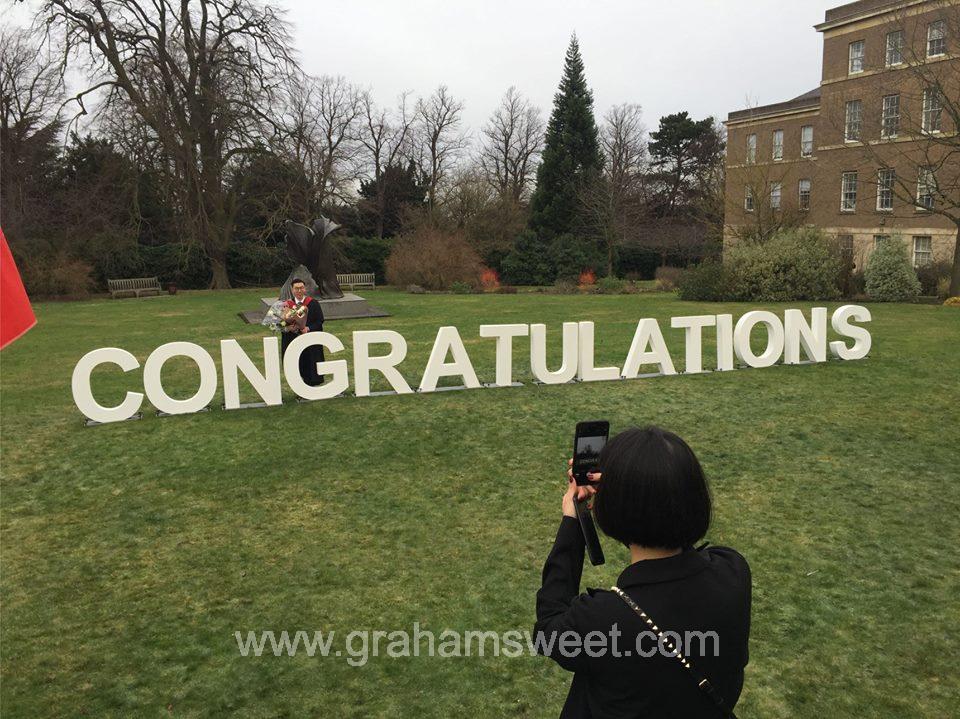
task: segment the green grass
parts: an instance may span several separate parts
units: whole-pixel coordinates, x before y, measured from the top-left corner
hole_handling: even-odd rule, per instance
[[[288,389],[284,407],[157,418],[85,429],[70,396],[70,372],[82,354],[99,346],[124,347],[141,359],[162,342],[189,339],[216,353],[220,338],[235,337],[253,353],[264,331],[241,323],[235,312],[255,307],[262,291],[188,292],[154,299],[37,305],[39,325],[2,354],[2,716],[7,717],[557,716],[571,677],[544,658],[373,658],[361,668],[336,658],[240,657],[235,630],[394,629],[529,629],[542,564],[555,532],[572,429],[579,419],[607,417],[615,430],[655,421],[681,434],[693,445],[711,478],[717,515],[708,539],[740,549],[754,571],[753,630],[741,717],[945,717],[956,710],[956,669],[960,661],[960,560],[954,544],[960,533],[960,351],[960,310],[933,306],[871,305],[874,347],[869,360],[620,382],[336,400],[296,405]],[[458,326],[483,381],[493,380],[493,342],[476,337],[480,323],[546,322],[556,356],[560,321],[595,320],[598,364],[623,364],[637,319],[688,314],[743,313],[752,306],[683,303],[664,293],[623,296],[418,296],[380,290],[365,294],[392,317],[328,323],[348,345],[352,329],[396,328],[411,344],[403,372],[416,384],[439,325]],[[93,388],[106,404],[142,387],[138,372],[100,370]],[[584,572],[590,586],[609,586],[629,559],[625,551],[607,540],[608,565]],[[174,361],[164,373],[169,391],[189,396],[196,382],[191,363]],[[516,343],[517,377],[529,378],[525,343]],[[664,329],[678,365],[682,366],[682,334]]]

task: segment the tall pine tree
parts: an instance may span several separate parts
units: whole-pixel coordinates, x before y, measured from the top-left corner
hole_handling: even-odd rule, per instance
[[[561,233],[577,233],[581,211],[580,193],[585,184],[596,181],[602,169],[603,162],[594,114],[592,93],[587,85],[577,38],[573,34],[566,53],[564,70],[547,129],[542,160],[537,172],[536,188],[531,201],[530,227],[543,239],[551,239]]]

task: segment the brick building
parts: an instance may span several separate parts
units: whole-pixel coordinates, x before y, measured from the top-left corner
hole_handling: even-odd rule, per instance
[[[897,234],[906,240],[915,264],[953,259],[958,224],[928,208],[953,205],[960,216],[960,143],[957,136],[960,114],[960,0],[862,0],[827,10],[824,22],[815,27],[823,36],[822,80],[818,88],[785,102],[730,113],[726,124],[728,131],[724,241],[731,242],[748,235],[767,234],[782,224],[814,225],[839,238],[861,268],[875,244]]]

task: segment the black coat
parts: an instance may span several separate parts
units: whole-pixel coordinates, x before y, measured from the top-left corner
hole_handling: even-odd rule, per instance
[[[311,346],[301,353],[299,359],[299,368],[300,374],[306,384],[313,386],[323,383],[323,378],[316,372],[316,363],[324,361],[323,346]],[[323,327],[324,317],[320,302],[311,297],[307,307],[306,326],[310,332],[322,331]],[[291,332],[282,332],[281,337],[281,354],[285,354],[288,346],[299,334]]]
[[[564,668],[575,673],[561,717],[716,719],[722,716],[677,659],[658,653],[646,659],[635,651],[637,636],[648,628],[619,595],[607,590],[588,589],[585,594],[578,593],[584,556],[584,540],[577,520],[564,516],[543,571],[542,586],[537,595],[535,632],[542,632],[546,642],[571,630],[581,638],[596,630],[607,636],[605,654],[592,657],[584,650],[574,657],[562,657],[557,643],[550,650],[543,644],[538,651],[552,658]],[[696,639],[680,648],[696,670],[715,686],[731,709],[741,693],[747,660],[751,599],[751,572],[745,559],[730,547],[709,547],[698,550],[690,548],[670,558],[639,561],[625,568],[616,583],[657,623],[661,631],[675,631],[682,639],[687,631],[717,632],[717,652],[713,641],[708,639],[703,645]],[[613,657],[611,631],[615,624],[620,633],[618,644],[620,657]],[[646,654],[657,645],[648,636],[639,646]],[[592,654],[599,654],[595,643]]]

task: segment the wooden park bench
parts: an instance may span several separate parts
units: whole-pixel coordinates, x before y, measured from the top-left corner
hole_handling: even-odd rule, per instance
[[[337,274],[337,281],[341,288],[346,286],[353,290],[361,287],[366,287],[371,289],[375,289],[375,273],[353,273],[351,274]]]
[[[120,295],[129,294],[138,297],[146,293],[160,294],[162,289],[157,277],[144,278],[108,279],[108,288],[114,299]]]

